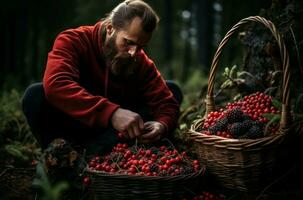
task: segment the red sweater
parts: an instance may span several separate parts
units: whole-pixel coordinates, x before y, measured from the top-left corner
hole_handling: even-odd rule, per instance
[[[49,54],[43,82],[46,97],[49,102],[56,107],[81,122],[92,127],[106,127],[110,124],[110,119],[114,111],[119,108],[135,108],[138,104],[142,105],[143,103],[150,108],[150,114],[154,120],[163,123],[169,132],[175,128],[179,109],[179,106],[153,62],[147,56],[142,49],[140,53],[142,63],[135,76],[126,82],[119,80],[111,75],[106,68],[102,55],[102,43],[100,31],[102,25],[99,21],[95,26],[82,26],[76,29],[70,29],[60,33],[56,39],[52,50]]]

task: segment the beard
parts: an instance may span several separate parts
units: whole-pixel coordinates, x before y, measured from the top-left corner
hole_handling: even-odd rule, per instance
[[[125,52],[118,52],[116,45],[116,35],[114,34],[113,36],[109,38],[108,42],[104,45],[103,49],[105,60],[107,67],[109,67],[111,73],[115,76],[122,79],[126,79],[135,73],[135,72],[139,65],[139,60],[136,56],[132,57],[129,53]]]

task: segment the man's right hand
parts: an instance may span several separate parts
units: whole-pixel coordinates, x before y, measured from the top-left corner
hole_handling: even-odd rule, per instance
[[[136,137],[141,136],[142,132],[142,131],[144,128],[144,124],[143,120],[140,115],[136,113],[126,109],[118,108],[113,114],[111,118],[111,122],[113,127],[114,128],[118,131],[123,132],[127,132],[128,136],[132,139]]]

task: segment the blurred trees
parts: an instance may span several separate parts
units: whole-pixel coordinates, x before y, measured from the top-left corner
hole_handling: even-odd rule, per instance
[[[63,1],[41,1],[35,0],[21,1],[14,0],[3,2],[1,8],[1,25],[2,29],[1,34],[1,40],[3,40],[0,50],[1,69],[0,86],[8,82],[16,86],[15,84],[25,84],[32,81],[40,80],[46,60],[47,53],[50,49],[55,36],[66,24],[70,24],[72,18],[75,14],[73,1],[69,0]]]
[[[0,88],[7,87],[25,87],[32,82],[41,81],[47,58],[47,53],[51,50],[53,41],[58,33],[67,28],[73,28],[82,25],[93,25],[121,1],[115,0],[66,0],[62,1],[56,0],[43,1],[33,0],[17,1],[19,0],[6,0],[1,2],[0,13],[1,19],[0,24],[2,28],[0,35],[1,40],[0,53]],[[198,70],[202,71],[207,75],[212,56],[222,35],[235,23],[241,19],[250,15],[257,15],[259,11],[265,4],[262,0],[257,0],[252,3],[238,0],[227,1],[219,0],[192,0],[188,1],[156,0],[149,0],[148,2],[159,14],[161,19],[160,24],[150,44],[146,50],[150,56],[163,73],[166,78],[178,80],[182,82],[186,81],[193,71]],[[237,51],[230,51],[228,57],[234,58]],[[231,63],[229,58],[226,62]]]

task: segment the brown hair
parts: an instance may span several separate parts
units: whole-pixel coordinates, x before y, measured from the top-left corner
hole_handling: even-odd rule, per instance
[[[159,21],[159,18],[155,11],[151,8],[148,4],[141,0],[125,0],[125,1],[121,3],[112,10],[109,14],[104,20],[104,23],[111,23],[114,28],[118,30],[125,28],[135,17],[139,17],[142,21],[143,30],[148,33],[149,33],[153,32],[157,25]]]

